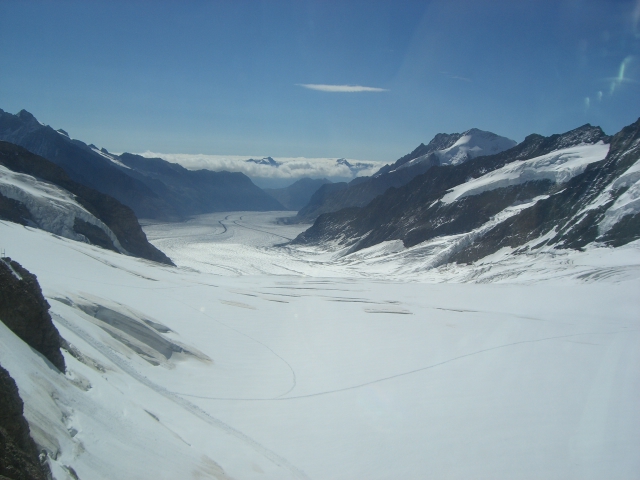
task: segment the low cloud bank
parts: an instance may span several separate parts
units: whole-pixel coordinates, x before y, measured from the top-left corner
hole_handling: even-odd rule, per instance
[[[338,179],[349,179],[361,176],[371,175],[384,165],[383,162],[349,159],[326,158],[286,157],[273,157],[279,165],[277,166],[246,161],[251,159],[260,160],[263,156],[206,155],[202,154],[170,154],[147,151],[139,154],[148,158],[161,158],[170,162],[179,164],[190,170],[205,169],[215,171],[225,171],[241,172],[253,179],[291,179],[292,182],[303,177]]]

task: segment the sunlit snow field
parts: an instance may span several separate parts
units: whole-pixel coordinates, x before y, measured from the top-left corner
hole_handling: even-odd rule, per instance
[[[514,257],[504,250],[474,266],[428,267],[443,245],[433,242],[404,250],[398,241],[348,255],[338,246],[322,249],[281,245],[308,227],[278,225],[275,219],[292,213],[241,213],[203,215],[181,224],[144,224],[148,238],[179,266],[172,268],[125,256],[7,222],[0,222],[0,243],[9,255],[38,276],[60,334],[82,354],[66,355],[67,375],[57,374],[0,323],[0,362],[17,379],[35,439],[59,453],[52,463],[57,479],[70,478],[66,465],[84,478],[306,478],[329,479],[390,478],[484,478],[631,479],[640,476],[640,298],[640,242],[617,249],[592,248],[584,252],[542,252]],[[122,314],[130,324],[115,329],[77,307],[91,303]],[[152,326],[157,335],[184,349],[165,358],[134,330]]]

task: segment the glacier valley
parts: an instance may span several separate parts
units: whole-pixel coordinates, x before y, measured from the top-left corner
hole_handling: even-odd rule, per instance
[[[0,362],[17,382],[34,439],[46,450],[55,479],[240,479],[467,478],[630,479],[640,473],[640,348],[640,240],[615,248],[592,245],[581,251],[545,248],[515,252],[505,248],[471,265],[439,264],[436,260],[455,239],[443,237],[405,249],[398,239],[351,253],[337,242],[327,246],[286,245],[309,225],[284,225],[277,220],[295,212],[237,212],[200,215],[182,223],[141,222],[147,238],[176,264],[177,268],[119,254],[26,226],[0,220],[0,247],[38,277],[56,326],[69,346],[63,351],[68,371],[62,375],[0,323]]]

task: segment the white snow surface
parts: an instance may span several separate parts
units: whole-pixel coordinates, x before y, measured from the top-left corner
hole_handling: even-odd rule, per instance
[[[441,165],[456,165],[465,162],[466,160],[480,156],[496,154],[513,147],[518,144],[513,140],[489,132],[476,129],[472,129],[465,132],[459,140],[455,142],[452,146],[445,149],[434,152],[438,158]],[[398,170],[418,164],[426,160],[431,154],[418,157],[398,167]]]
[[[499,169],[490,172],[478,178],[472,179],[451,189],[441,200],[444,204],[449,204],[467,196],[479,194],[483,192],[515,185],[537,180],[549,180],[555,183],[564,183],[583,172],[589,164],[603,160],[609,151],[609,145],[602,142],[594,144],[582,145],[559,150],[532,159],[512,162]]]
[[[625,216],[640,213],[640,160],[638,160],[623,174],[618,178],[603,192],[603,196],[607,198],[610,192],[622,188],[629,188],[618,197],[612,206],[608,208],[603,219],[598,227],[600,236],[608,231]]]
[[[17,381],[34,438],[49,451],[56,479],[72,478],[64,466],[71,466],[81,479],[313,478],[320,479],[399,478],[631,479],[640,476],[640,348],[640,241],[616,249],[593,246],[582,252],[548,250],[517,255],[505,249],[475,265],[428,268],[430,244],[406,249],[392,241],[351,255],[309,247],[277,246],[306,227],[276,225],[276,218],[293,212],[209,214],[181,224],[148,224],[143,227],[150,240],[174,260],[177,269],[126,256],[0,220],[0,242],[6,253],[38,276],[58,330],[77,350],[75,357],[64,351],[68,373],[59,374],[0,323],[0,362]],[[134,325],[154,325],[159,335],[199,355],[180,353],[155,366],[129,347],[137,341],[125,327],[118,336],[76,306],[83,303],[99,304],[127,316]]]
[[[77,202],[71,193],[55,185],[37,179],[30,175],[14,172],[0,164],[0,194],[23,203],[39,227],[49,232],[71,239],[79,241],[86,241],[84,235],[78,234],[73,228],[76,217],[103,230],[113,243],[121,252],[125,253],[116,236],[104,223],[89,212]]]

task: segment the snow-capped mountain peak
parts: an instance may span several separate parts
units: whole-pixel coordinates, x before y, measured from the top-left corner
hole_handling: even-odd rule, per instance
[[[458,165],[468,160],[479,156],[496,154],[514,147],[518,143],[508,138],[503,137],[491,132],[481,130],[476,128],[473,128],[463,133],[455,143],[449,147],[426,154],[416,158],[400,166],[398,170],[411,167],[427,161],[433,161],[435,156],[441,165]]]

